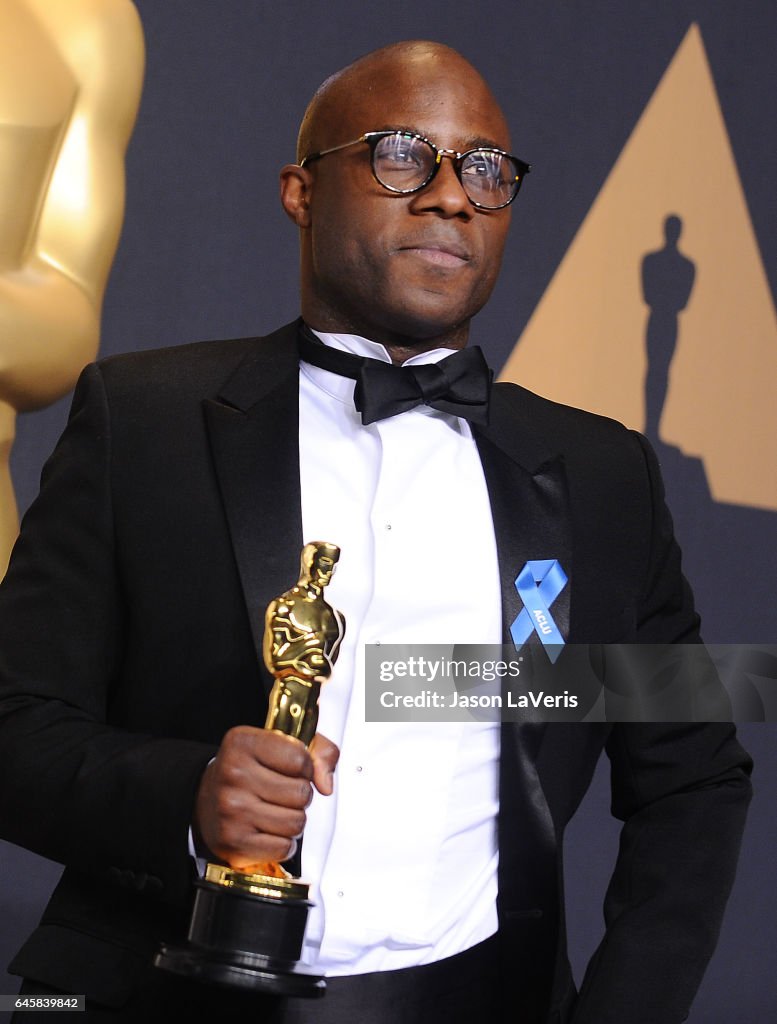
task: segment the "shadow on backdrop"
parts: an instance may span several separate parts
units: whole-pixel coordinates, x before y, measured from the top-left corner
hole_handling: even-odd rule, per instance
[[[648,366],[645,385],[646,424],[645,432],[652,442],[659,440],[659,425],[667,394],[670,368],[677,342],[679,313],[686,307],[692,291],[696,272],[695,263],[680,252],[677,244],[682,231],[682,219],[675,214],[669,214],[664,221],[665,244],[662,249],[646,254],[642,262],[642,281],[643,297],[650,310],[646,331],[646,345]]]
[[[664,442],[660,435],[660,423],[670,386],[671,364],[681,338],[681,313],[691,300],[696,274],[696,263],[678,249],[684,221],[674,212],[664,219],[664,247],[645,255],[641,264],[642,296],[649,309],[645,333],[647,368],[645,383],[645,431],[660,460],[669,503],[684,556],[685,569],[702,604],[706,640],[717,643],[768,642],[774,637],[773,600],[766,587],[766,580],[777,577],[777,551],[758,540],[777,531],[777,512],[713,501],[703,460],[683,453],[679,447]],[[724,602],[719,596],[725,580],[743,580],[749,573],[754,581],[747,606],[738,601]]]

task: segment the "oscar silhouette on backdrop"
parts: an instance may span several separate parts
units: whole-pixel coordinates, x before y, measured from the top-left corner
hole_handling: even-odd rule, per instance
[[[144,44],[140,21],[132,0],[69,0],[64,4],[46,0],[4,0],[0,7],[0,579],[4,574],[18,527],[9,463],[17,413],[42,408],[68,392],[82,368],[97,352],[103,292],[120,233],[124,203],[124,156],[139,102],[144,66]]]
[[[777,513],[713,500],[702,458],[684,453],[681,447],[660,439],[659,427],[668,392],[671,363],[677,347],[681,313],[692,297],[697,265],[677,248],[684,223],[675,212],[664,219],[665,246],[645,255],[641,262],[642,297],[649,308],[645,339],[648,367],[645,383],[645,431],[658,455],[687,574],[694,582],[705,625],[705,640],[715,643],[736,643],[773,633],[773,603],[767,582],[777,573],[777,547],[764,545],[758,539],[774,533]],[[748,580],[746,602],[736,602],[724,609],[706,596],[716,594],[721,579],[742,580],[742,566],[759,565],[758,581]],[[751,705],[746,709],[737,706],[737,712],[756,721],[760,714]]]
[[[670,368],[677,342],[679,313],[686,307],[692,291],[695,277],[695,264],[678,250],[678,243],[682,229],[682,219],[674,213],[664,220],[665,247],[644,256],[642,263],[642,287],[644,300],[650,309],[646,332],[646,344],[648,364],[645,387],[646,422],[645,433],[655,444],[659,439],[659,425],[667,394]]]

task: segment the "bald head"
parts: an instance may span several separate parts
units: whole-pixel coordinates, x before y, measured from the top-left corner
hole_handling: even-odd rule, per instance
[[[297,160],[343,140],[333,136],[341,134],[344,121],[362,126],[356,129],[361,132],[385,127],[377,124],[366,124],[363,120],[379,92],[397,95],[396,90],[423,83],[433,86],[447,81],[463,83],[473,99],[489,103],[498,110],[498,105],[481,75],[460,53],[444,44],[428,41],[403,41],[386,46],[366,54],[329,77],[317,90],[307,108],[299,130],[297,149]],[[505,122],[503,146],[508,149],[509,139]]]

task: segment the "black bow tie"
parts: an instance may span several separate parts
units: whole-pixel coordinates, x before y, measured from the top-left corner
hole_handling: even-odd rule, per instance
[[[488,405],[492,373],[480,349],[475,347],[458,350],[439,362],[409,366],[398,366],[367,357],[361,357],[327,346],[304,327],[299,334],[299,353],[302,360],[335,373],[355,380],[354,403],[365,425],[402,413],[422,404],[482,424],[488,423]]]

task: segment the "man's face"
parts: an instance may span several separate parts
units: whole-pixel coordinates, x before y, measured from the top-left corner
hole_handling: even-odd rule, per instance
[[[320,551],[314,554],[312,559],[310,576],[312,581],[321,586],[326,586],[330,582],[335,566],[334,560],[328,555]]]
[[[303,314],[315,328],[357,333],[391,344],[434,340],[455,345],[464,344],[469,320],[487,300],[497,279],[511,211],[479,211],[467,200],[450,160],[445,158],[434,180],[415,194],[401,195],[389,192],[372,177],[368,145],[359,144],[311,163],[310,225],[303,240]],[[452,67],[423,68],[395,64],[370,79],[370,88],[357,89],[336,123],[325,126],[321,149],[349,141],[368,131],[395,128],[417,131],[442,148],[463,152],[481,144],[509,150],[509,137],[502,114],[476,74],[461,62]]]

